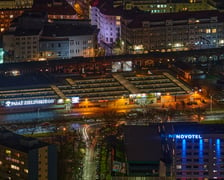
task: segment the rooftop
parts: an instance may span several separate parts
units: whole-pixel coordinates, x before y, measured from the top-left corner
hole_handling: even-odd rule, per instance
[[[42,11],[46,12],[50,15],[75,15],[76,13],[76,12],[71,5],[70,6],[66,0],[56,0],[58,1],[52,0],[36,0],[32,9],[32,10],[37,11]]]
[[[0,130],[0,145],[1,145],[27,153],[28,152],[31,150],[40,148],[46,146],[50,145],[46,143],[38,140],[34,138],[22,136],[14,133],[6,129],[1,127]]]
[[[212,17],[217,17],[217,21],[221,23],[224,19],[224,14],[219,12],[220,11],[213,10],[209,10],[211,11],[199,11],[187,12],[169,13],[161,13],[163,14],[157,13],[152,14],[150,13],[138,13],[134,14],[134,13],[130,16],[126,15],[121,17],[123,17],[125,19],[132,19],[132,20],[128,25],[128,27],[142,27],[143,23],[142,22],[146,21],[153,22],[171,20],[176,21],[180,20],[184,20],[195,19],[195,20],[199,19],[209,19]],[[197,23],[201,23],[200,21]]]
[[[44,27],[42,36],[68,36],[87,35],[91,35],[96,32],[96,28],[97,27],[88,25],[89,26],[83,25],[85,26],[79,26],[71,24],[48,24],[45,26]]]
[[[224,134],[224,125],[222,124],[208,124],[190,123],[171,123],[174,135],[175,134],[208,134]]]
[[[161,141],[160,136],[158,132],[158,128],[155,124],[151,126],[127,126],[124,128],[125,140],[125,146],[127,153],[127,157],[128,161],[136,161],[159,162],[162,157],[161,152]]]

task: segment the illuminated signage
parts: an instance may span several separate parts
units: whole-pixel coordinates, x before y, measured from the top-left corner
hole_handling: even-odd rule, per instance
[[[48,104],[52,104],[56,101],[53,99],[36,99],[32,100],[27,100],[11,101],[6,101],[5,104],[6,107],[16,106],[20,106],[33,105],[41,105]]]
[[[197,134],[175,134],[167,136],[170,138],[181,139],[201,139],[202,138],[201,135]]]
[[[73,97],[71,98],[72,102],[73,103],[79,103],[79,97]]]

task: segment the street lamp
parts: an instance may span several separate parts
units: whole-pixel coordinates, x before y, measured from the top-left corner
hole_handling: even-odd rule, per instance
[[[213,106],[212,101],[212,95],[210,95],[210,112],[212,112],[212,104]]]

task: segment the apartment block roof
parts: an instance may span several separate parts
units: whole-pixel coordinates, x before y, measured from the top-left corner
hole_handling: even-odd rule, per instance
[[[157,13],[153,14],[149,13],[138,13],[130,15],[128,13],[128,16],[124,14],[123,18],[126,19],[132,20],[128,25],[128,27],[133,28],[138,28],[142,27],[144,21],[147,22],[158,22],[170,20],[174,21],[189,20],[191,19],[200,20],[196,23],[204,23],[204,21],[199,21],[202,19],[209,19],[212,17],[217,17],[217,22],[223,22],[224,20],[224,14],[220,12],[215,10],[210,10],[212,11],[199,11],[187,12],[169,13],[160,13],[162,14]]]
[[[33,6],[32,10],[37,11],[42,11],[46,12],[51,15],[75,15],[76,13],[76,12],[72,6],[65,0],[36,0]]]
[[[36,36],[40,34],[41,30],[42,29],[32,29],[20,28],[16,28],[15,32],[14,33],[15,36],[35,36],[36,34]]]
[[[78,26],[71,24],[48,24],[44,26],[42,36],[51,36],[55,37],[62,36],[70,36],[87,35],[91,35],[95,33],[97,29],[96,26]]]
[[[6,146],[6,147],[14,149],[27,153],[31,150],[36,149],[50,145],[46,143],[38,140],[34,138],[22,136],[14,133],[2,127],[0,129],[0,145]]]
[[[135,161],[135,162],[139,161],[152,162],[158,162],[162,159],[161,148],[161,140],[160,136],[158,132],[158,127],[153,125],[151,126],[127,126],[124,128],[125,146],[127,154],[127,158],[129,162],[131,161]]]

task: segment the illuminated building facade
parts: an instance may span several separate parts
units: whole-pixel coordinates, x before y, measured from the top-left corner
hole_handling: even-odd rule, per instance
[[[125,11],[131,11],[131,10],[135,11],[136,7],[140,10],[144,12],[151,12],[152,14],[157,13],[167,13],[173,12],[190,11],[194,11],[209,10],[214,9],[205,2],[207,1],[201,0],[178,1],[172,0],[174,1],[162,0],[157,1],[153,0],[149,1],[148,0],[142,1],[137,1],[129,0],[123,1],[119,0],[111,2],[99,1],[95,0],[92,4],[90,8],[90,13],[89,13],[92,25],[96,25],[100,30],[98,36],[98,43],[105,44],[110,46],[115,43],[121,39],[121,31],[123,27],[121,25],[121,17]],[[119,45],[123,47],[123,44]],[[122,47],[120,47],[122,50],[123,53]],[[166,14],[163,16],[167,16]]]
[[[10,27],[11,23],[13,20],[14,19],[22,14],[25,11],[22,9],[0,9],[0,33],[4,32],[6,30]]]
[[[48,24],[44,26],[40,41],[40,58],[48,59],[52,59],[69,58],[80,56],[87,57],[93,57],[94,55],[95,49],[97,45],[97,35],[98,31],[96,27],[97,26],[92,26],[88,24],[87,25],[83,24],[83,25],[72,24],[76,22],[75,21],[71,21],[68,23],[54,23]]]
[[[224,157],[224,126],[219,124],[178,123],[164,123],[160,124],[147,126],[136,126],[138,127],[128,126],[125,129],[125,142],[127,157],[127,168],[128,175],[135,176],[140,176],[171,177],[177,180],[186,180],[195,179],[199,180],[222,179],[224,178],[224,165],[223,161]],[[133,149],[135,149],[135,153],[133,153]],[[157,163],[156,167],[155,159]],[[137,149],[133,147],[138,147]]]
[[[21,136],[13,133],[3,128],[0,128],[0,179],[15,179],[20,180],[25,179],[29,180],[38,179],[46,180],[51,179],[57,180],[57,150],[55,145],[50,145],[46,143],[37,140],[33,138]]]
[[[224,17],[223,14],[217,11],[198,11],[196,12],[191,12],[169,13],[163,15],[159,14],[144,14],[128,16],[122,16],[121,21],[121,38],[124,43],[125,48],[128,53],[143,53],[153,51],[158,51],[163,52],[202,49],[216,48],[224,46],[223,21]]]
[[[78,56],[89,57],[94,57],[95,50],[97,45],[97,35],[98,31],[96,26],[90,26],[89,21],[79,20],[55,20],[48,23],[48,18],[46,13],[42,13],[33,11],[26,11],[14,24],[10,29],[3,34],[4,62],[36,61],[41,60],[51,59],[70,58]]]
[[[47,18],[46,13],[38,12],[29,12],[27,11],[20,16],[10,29],[3,34],[3,48],[5,53],[4,54],[4,62],[17,62],[29,60],[38,60],[39,56],[39,41],[42,29],[44,24],[47,20]]]
[[[3,32],[8,29],[11,24],[12,20],[19,16],[23,13],[25,9],[31,8],[33,4],[33,0],[1,0],[0,3],[0,33]]]
[[[108,5],[104,3],[102,4],[98,4],[91,6],[90,10],[90,14],[91,24],[93,25],[97,25],[97,28],[100,29],[98,36],[98,42],[100,43],[111,44],[115,42],[116,42],[116,40],[120,39],[120,21],[122,10],[120,7],[115,8],[111,7],[108,7]]]
[[[31,8],[33,4],[33,0],[1,0],[0,3],[0,9],[16,9],[27,8]]]
[[[190,11],[196,11],[205,10],[214,9],[213,7],[208,4],[206,0],[145,0],[141,1],[135,0],[124,0],[123,2],[125,9],[131,9],[135,7],[137,7],[141,10],[146,11],[150,11],[153,13],[166,13],[171,12]]]
[[[224,166],[223,162],[224,156],[224,149],[223,151],[224,143],[224,130],[224,125],[209,124],[179,123],[173,124],[161,126],[160,130],[167,133],[164,137],[165,137],[165,141],[170,149],[170,154],[173,158],[172,159],[172,172],[177,180],[185,180],[194,178],[199,179],[224,179]]]
[[[2,45],[2,39],[0,37],[0,64],[4,63],[3,62],[3,59],[4,53]]]

